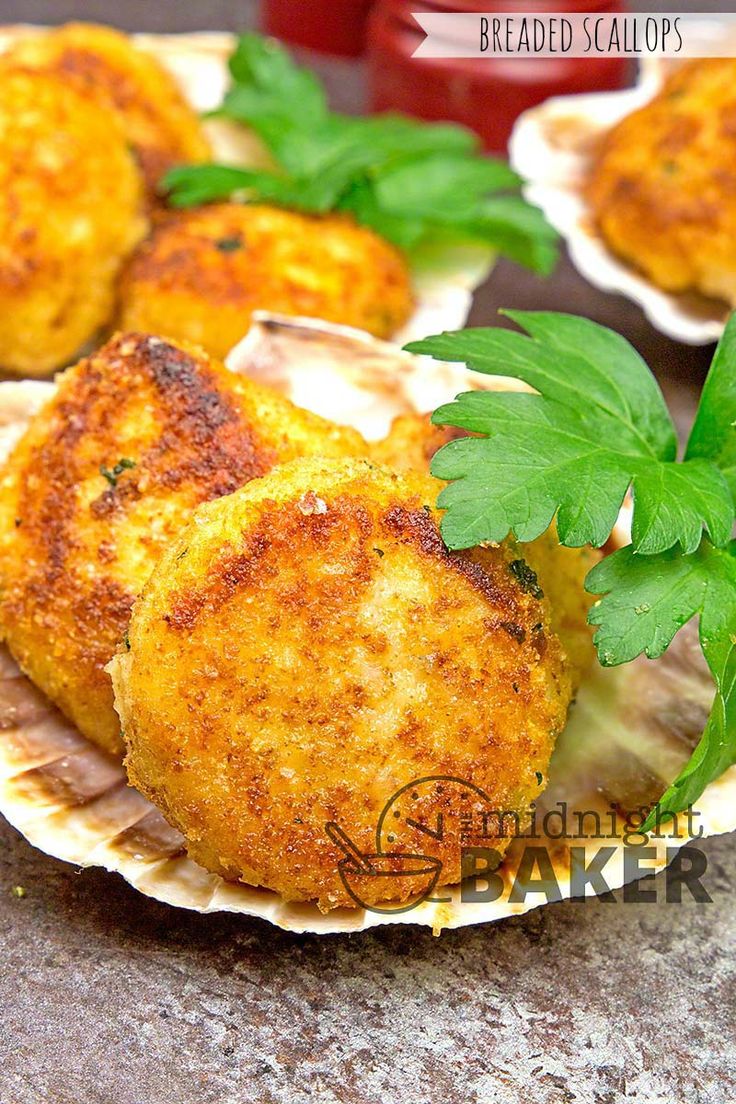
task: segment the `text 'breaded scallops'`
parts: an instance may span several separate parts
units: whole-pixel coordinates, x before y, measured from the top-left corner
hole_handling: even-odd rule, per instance
[[[164,549],[198,504],[231,492],[281,462],[312,454],[337,456],[360,453],[365,446],[356,431],[335,427],[266,389],[230,372],[201,352],[150,336],[121,335],[61,376],[55,397],[38,413],[11,456],[0,478],[0,629],[19,665],[89,738],[111,751],[123,750],[109,677],[103,670],[127,628],[132,603]]]
[[[596,656],[592,642],[593,630],[587,623],[588,612],[596,599],[585,591],[583,579],[600,558],[600,552],[589,547],[570,548],[560,545],[553,525],[537,539],[520,546],[524,561],[537,578],[526,572],[527,585],[538,586],[549,601],[552,627],[560,639],[569,662],[573,684],[576,688]],[[371,447],[371,456],[379,462],[400,471],[428,472],[431,461],[436,452],[450,441],[466,435],[465,431],[452,426],[433,425],[429,415],[405,414],[394,419],[389,434]]]
[[[397,249],[370,230],[341,215],[312,216],[261,205],[224,203],[170,213],[131,259],[121,282],[121,328],[165,332],[178,339],[195,341],[215,356],[224,357],[247,332],[252,312],[262,310],[314,317],[367,330],[378,337],[389,337],[405,322],[413,307],[407,264]]]
[[[20,375],[43,376],[68,363],[111,317],[117,273],[124,258],[146,232],[140,176],[117,118],[58,77],[18,68],[0,61],[0,369]]]
[[[696,59],[675,70],[652,101],[619,122],[605,137],[593,165],[587,192],[599,230],[613,251],[645,273],[654,283],[671,292],[699,291],[736,305],[736,58]]]
[[[184,832],[191,855],[208,869],[251,884],[268,886],[290,900],[316,899],[324,909],[351,902],[336,868],[340,853],[325,832],[325,823],[335,821],[363,853],[375,852],[376,827],[382,808],[401,787],[425,776],[454,775],[484,789],[498,810],[523,810],[540,791],[556,735],[564,723],[571,690],[545,604],[524,589],[510,565],[518,553],[512,546],[449,554],[439,533],[433,480],[396,474],[363,460],[309,460],[283,466],[226,499],[202,507],[157,568],[134,609],[127,650],[121,648],[110,667],[128,748],[129,777]],[[460,878],[458,835],[454,828],[435,844],[445,884]],[[450,798],[435,793],[433,806],[420,809],[432,825]],[[392,881],[391,894],[401,899],[412,891],[401,874]],[[372,903],[386,888],[367,886]]]
[[[211,151],[197,115],[187,102],[172,75],[150,54],[136,47],[128,36],[109,27],[85,23],[71,23],[55,29],[30,33],[16,42],[8,54],[14,62],[55,75],[61,82],[74,86],[88,99],[93,99],[118,116],[144,177],[149,197],[156,199],[158,181],[173,164],[208,160]]]

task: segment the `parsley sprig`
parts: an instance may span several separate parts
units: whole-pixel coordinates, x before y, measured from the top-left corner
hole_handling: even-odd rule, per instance
[[[701,647],[717,687],[713,708],[696,751],[647,818],[645,830],[690,806],[736,758],[736,542],[732,538],[736,508],[736,316],[732,314],[712,362],[683,459],[678,461],[675,429],[657,383],[643,360],[622,337],[589,321],[564,314],[506,312],[527,334],[499,328],[443,333],[408,345],[406,349],[447,361],[462,361],[477,372],[520,379],[532,389],[529,393],[467,392],[434,412],[433,421],[481,434],[450,442],[433,458],[432,474],[449,482],[439,495],[444,539],[451,549],[504,539],[511,531],[522,542],[535,539],[555,520],[561,544],[602,546],[610,536],[625,495],[631,490],[633,504],[631,544],[602,560],[586,577],[586,590],[601,596],[589,613],[599,660],[605,667],[625,663],[642,654],[654,659],[665,651],[680,627],[697,615]]]
[[[736,540],[719,549],[705,539],[696,553],[687,556],[676,550],[650,557],[640,556],[630,545],[606,558],[590,572],[585,585],[593,593],[606,595],[592,608],[589,620],[598,627],[594,640],[602,663],[610,665],[626,662],[643,653],[654,659],[667,649],[676,631],[694,616],[699,616],[699,641],[716,685],[716,697],[707,725],[693,756],[659,801],[659,816],[664,818],[692,805],[710,782],[719,777],[736,759]],[[657,821],[653,811],[644,827],[651,828]]]
[[[229,62],[232,84],[216,114],[254,129],[273,159],[274,169],[252,169],[216,164],[180,166],[167,173],[161,184],[172,206],[186,207],[230,198],[267,202],[306,212],[346,211],[405,251],[436,240],[481,241],[537,272],[548,273],[557,259],[556,235],[539,210],[520,197],[520,180],[504,161],[480,155],[475,134],[456,124],[430,124],[393,114],[370,117],[353,117],[330,112],[321,83],[311,71],[296,66],[280,44],[255,34],[244,34]]]

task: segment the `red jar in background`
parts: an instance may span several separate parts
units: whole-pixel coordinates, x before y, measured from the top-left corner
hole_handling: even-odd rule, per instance
[[[262,7],[263,28],[267,33],[292,44],[339,56],[360,56],[364,51],[366,22],[373,0],[294,0],[264,0]]]
[[[629,68],[628,59],[616,57],[588,58],[412,58],[413,51],[426,37],[410,12],[516,12],[537,15],[548,13],[620,13],[627,10],[624,1],[584,3],[573,0],[538,0],[533,4],[516,0],[482,0],[476,3],[463,3],[458,0],[377,0],[368,22],[367,53],[371,110],[378,111],[395,110],[429,120],[450,120],[465,124],[479,134],[486,149],[503,153],[517,115],[552,96],[590,91],[614,90],[625,85]]]

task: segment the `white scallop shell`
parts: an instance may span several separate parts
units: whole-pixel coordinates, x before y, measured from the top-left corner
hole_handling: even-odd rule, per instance
[[[525,180],[524,196],[539,207],[566,242],[570,258],[580,273],[593,285],[605,291],[622,294],[640,306],[653,326],[671,338],[694,346],[718,341],[730,309],[725,303],[694,294],[673,294],[662,290],[613,254],[594,228],[592,215],[583,193],[594,143],[606,130],[653,98],[663,83],[668,63],[660,59],[644,60],[637,86],[618,92],[571,95],[552,98],[522,114],[517,120],[508,146],[511,165]]]
[[[495,903],[463,903],[457,887],[443,891],[448,900],[423,902],[410,911],[389,915],[342,908],[324,915],[312,904],[289,904],[269,890],[226,882],[186,858],[181,837],[137,791],[127,785],[123,767],[80,736],[21,674],[5,649],[0,648],[0,811],[36,848],[79,866],[99,866],[118,873],[143,893],[170,904],[203,912],[230,911],[261,918],[289,931],[323,933],[350,932],[388,923],[414,923],[442,929],[502,919],[546,903],[536,895],[517,903],[509,900],[512,879],[525,841],[514,841],[503,864],[504,893]],[[553,757],[545,805],[568,802],[570,819],[576,811],[599,812],[603,822],[612,802],[635,806],[642,784],[660,791],[684,761],[707,713],[713,690],[693,633],[685,631],[660,662],[639,661],[613,671],[595,668],[583,686]],[[302,320],[260,315],[244,342],[229,357],[230,368],[252,375],[302,399],[311,409],[332,411],[342,421],[380,436],[393,415],[410,410],[425,411],[467,388],[504,386],[457,365],[445,365],[403,353],[396,347],[346,329]],[[548,848],[562,897],[570,896],[570,846],[583,846],[590,858],[601,844],[615,847],[605,872],[612,889],[625,883],[624,846],[620,837],[557,840],[543,836],[532,843]],[[0,382],[0,459],[54,385],[48,383]],[[736,829],[736,768],[710,787],[699,803],[699,825],[706,836]],[[683,838],[653,840],[655,856],[647,866],[659,870],[667,862],[666,847],[686,842]],[[302,373],[309,372],[306,395]]]

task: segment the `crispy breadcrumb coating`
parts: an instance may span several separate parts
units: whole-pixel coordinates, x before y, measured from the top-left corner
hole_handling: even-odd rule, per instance
[[[224,203],[173,213],[158,225],[132,258],[121,282],[121,327],[167,333],[176,338],[200,343],[210,354],[223,358],[248,330],[253,310],[261,310],[314,317],[363,329],[379,337],[390,337],[407,319],[413,306],[407,265],[399,251],[370,230],[341,215],[312,216],[265,206]]]
[[[520,545],[525,560],[537,575],[541,587],[550,604],[553,629],[561,640],[570,665],[574,686],[578,685],[595,656],[592,640],[593,630],[587,623],[588,612],[596,598],[585,591],[583,583],[588,572],[600,558],[600,553],[590,547],[568,548],[561,546],[553,526],[535,541]],[[466,435],[465,431],[456,427],[432,425],[429,415],[409,414],[394,418],[389,434],[371,447],[371,455],[378,462],[399,471],[427,472],[434,453],[450,441]]]
[[[697,291],[736,303],[736,59],[725,58],[693,60],[676,69],[653,100],[615,125],[604,138],[593,162],[587,193],[598,230],[614,252],[640,270],[656,284],[669,292]]]
[[[513,543],[479,552],[449,553],[439,535],[435,481],[416,475],[401,476],[363,460],[308,459],[284,465],[228,497],[201,507],[160,562],[133,611],[128,643],[111,664],[118,708],[128,744],[128,776],[186,836],[189,854],[206,868],[250,884],[267,886],[290,900],[315,899],[323,909],[354,904],[337,873],[341,854],[325,833],[325,822],[336,821],[364,853],[375,851],[376,827],[383,806],[403,786],[425,776],[452,775],[482,788],[497,810],[525,810],[540,791],[556,735],[564,724],[571,691],[558,640],[550,630],[548,608],[520,580],[512,566],[519,554]],[[440,885],[460,880],[460,850],[457,826],[432,843],[432,853],[443,862]],[[394,879],[367,879],[363,900],[372,904],[387,894],[403,900],[415,886],[399,874]],[[415,806],[431,825],[444,812],[449,826],[451,795],[437,788],[430,806]],[[487,844],[502,850],[508,840],[490,837]]]
[[[154,56],[136,46],[127,35],[110,27],[87,23],[70,23],[57,28],[33,32],[19,39],[11,48],[8,56],[17,63],[52,74],[65,84],[76,87],[88,99],[93,99],[119,116],[126,136],[141,168],[150,200],[158,200],[157,186],[165,172],[175,164],[210,160],[211,150],[198,116],[186,100],[175,79]]]
[[[58,77],[16,67],[0,61],[0,371],[40,378],[69,363],[109,319],[113,308],[115,282],[121,262],[146,232],[140,176],[117,118]]]
[[[39,411],[3,469],[0,480],[0,631],[21,667],[87,737],[114,753],[122,750],[118,719],[113,709],[111,684],[104,668],[125,633],[132,603],[162,552],[200,503],[229,493],[283,461],[310,454],[337,456],[361,454],[366,447],[357,431],[338,427],[294,406],[283,397],[230,372],[199,350],[141,334],[118,335],[100,350],[63,374],[53,399]]]

